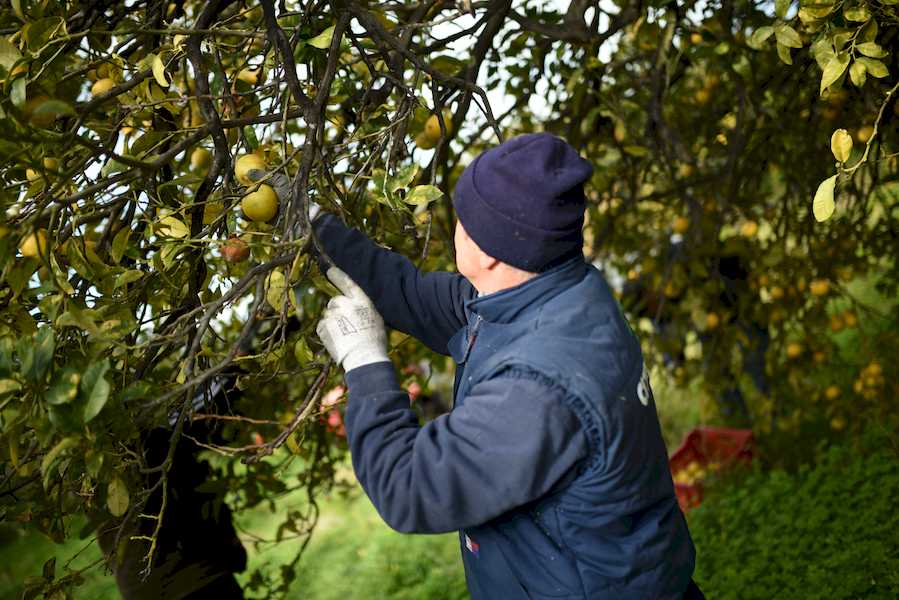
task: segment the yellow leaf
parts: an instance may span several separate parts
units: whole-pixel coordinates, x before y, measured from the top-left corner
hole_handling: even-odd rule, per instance
[[[825,221],[831,217],[834,211],[835,206],[834,197],[834,192],[837,175],[835,175],[821,182],[817,190],[813,202],[813,212],[816,220],[819,222]]]
[[[112,516],[119,517],[125,514],[130,503],[130,498],[126,484],[120,478],[116,477],[109,482],[107,489],[107,506]]]
[[[189,236],[189,228],[180,220],[173,216],[166,216],[160,220],[157,226],[157,230],[159,234],[167,237],[178,238],[183,238]]]
[[[307,44],[320,49],[326,49],[330,47],[335,29],[335,26],[331,26],[315,37],[307,41]]]
[[[285,293],[287,289],[287,283],[284,275],[281,271],[275,270],[269,274],[267,279],[266,294],[266,300],[274,309],[280,312],[284,304],[286,298]]]
[[[848,161],[853,145],[853,141],[847,130],[840,128],[833,132],[831,139],[831,149],[836,160],[842,163]]]
[[[160,55],[154,55],[152,69],[153,74],[156,81],[161,87],[166,88],[170,85],[165,69],[165,66]]]

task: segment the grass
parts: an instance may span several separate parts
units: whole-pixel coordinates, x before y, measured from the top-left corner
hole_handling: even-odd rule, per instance
[[[321,510],[319,524],[301,561],[296,580],[292,583],[288,596],[313,600],[376,599],[422,600],[431,598],[460,599],[467,597],[457,535],[409,536],[393,532],[383,522],[358,486],[347,499],[337,495],[319,500]],[[71,567],[80,569],[101,557],[97,544],[78,540],[57,545],[39,533],[22,534],[9,527],[0,531],[0,600],[17,600],[26,577],[39,577],[45,560],[55,556],[57,560],[57,574],[62,574],[62,564],[82,551]],[[295,557],[300,545],[300,541],[285,541],[278,544],[254,544],[248,534],[243,539],[248,552],[248,568],[238,579],[246,587],[252,573],[259,569],[265,577],[277,579],[280,565],[288,563]],[[261,506],[240,515],[237,522],[241,530],[263,538],[273,538],[287,508],[300,502],[299,492],[281,498],[275,514]],[[99,567],[85,573],[86,583],[77,589],[76,597],[94,600],[116,600],[120,599],[113,576]],[[247,598],[266,598],[263,592],[248,592]],[[82,523],[73,523],[74,531]]]

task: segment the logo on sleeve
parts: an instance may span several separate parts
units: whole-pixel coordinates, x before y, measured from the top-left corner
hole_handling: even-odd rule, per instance
[[[473,541],[466,533],[464,537],[465,539],[465,544],[467,549],[473,554],[477,557],[479,552],[479,544]]]
[[[637,386],[637,396],[639,400],[644,406],[648,406],[652,394],[650,384],[648,371],[644,362],[641,378]]]

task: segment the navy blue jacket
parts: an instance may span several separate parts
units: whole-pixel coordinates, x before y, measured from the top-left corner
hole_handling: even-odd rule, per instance
[[[457,363],[454,411],[420,427],[389,362],[370,365],[346,373],[350,394],[346,423],[356,475],[386,522],[399,531],[428,533],[458,529],[468,584],[473,598],[675,598],[683,596],[693,570],[694,550],[674,494],[664,447],[639,348],[600,273],[579,257],[512,289],[481,297],[463,277],[448,273],[421,274],[406,258],[382,249],[330,216],[316,222],[316,231],[327,253],[369,294],[388,325],[417,337],[438,353],[451,354]]]

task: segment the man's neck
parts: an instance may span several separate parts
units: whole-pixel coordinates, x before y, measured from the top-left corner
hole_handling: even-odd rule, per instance
[[[477,282],[473,282],[480,296],[494,293],[515,287],[524,283],[535,277],[537,273],[528,272],[507,266],[499,271],[490,273],[482,280]]]

